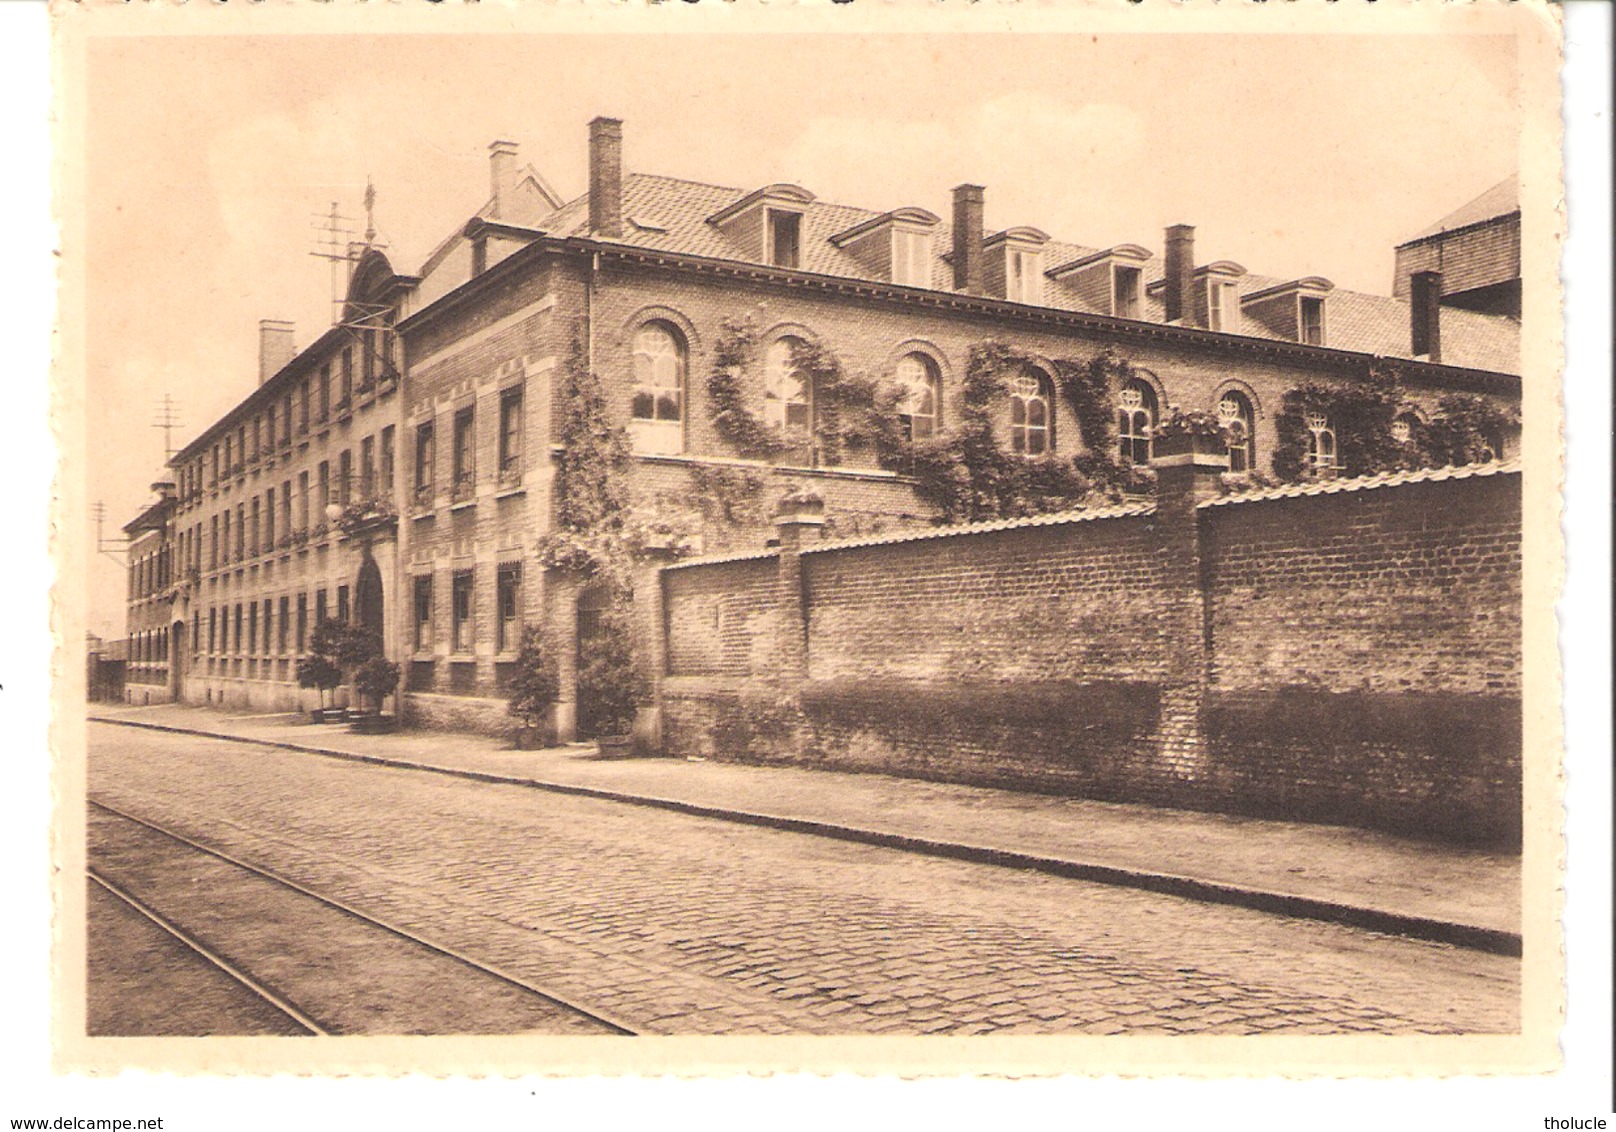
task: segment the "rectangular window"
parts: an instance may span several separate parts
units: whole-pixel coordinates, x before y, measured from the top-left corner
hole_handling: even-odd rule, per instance
[[[299,388],[299,411],[298,430],[300,434],[306,434],[309,430],[311,414],[311,381],[308,377],[301,381]]]
[[[231,531],[232,511],[227,508],[222,514],[222,548],[220,562],[226,565],[231,559]]]
[[[330,478],[330,468],[329,461],[321,461],[317,468],[317,493],[315,499],[316,507],[320,510],[316,520],[322,524],[325,520],[324,509],[332,502]]]
[[[1006,250],[1006,297],[1013,301],[1030,304],[1037,304],[1043,302],[1042,252],[1011,248]]]
[[[264,515],[263,548],[267,553],[275,549],[276,533],[276,496],[274,487],[266,488],[264,499]]]
[[[299,653],[303,652],[306,645],[308,624],[307,619],[308,612],[307,595],[301,593],[297,595],[296,632],[296,648]]]
[[[389,425],[384,427],[380,435],[380,446],[378,480],[378,488],[382,499],[392,499],[394,490],[395,462],[395,426]]]
[[[373,387],[375,375],[375,355],[377,335],[374,329],[366,329],[363,333],[362,340],[361,363],[361,389],[367,391]]]
[[[367,436],[361,440],[360,473],[360,496],[364,499],[373,499],[376,493],[375,447],[374,437]]]
[[[250,454],[244,458],[251,459],[257,459],[261,453],[262,447],[262,418],[256,415],[251,422],[251,439]],[[248,448],[244,442],[243,448]]]
[[[1324,302],[1322,298],[1304,296],[1300,300],[1300,341],[1312,345],[1323,345],[1324,337]]]
[[[292,485],[290,479],[282,482],[281,490],[282,512],[280,525],[282,540],[289,540],[293,532],[293,510]]]
[[[212,653],[217,651],[217,607],[210,607],[208,615],[208,634],[207,639],[208,651]]]
[[[459,571],[454,574],[452,585],[452,623],[451,646],[456,653],[469,652],[472,646],[472,615],[473,575],[471,571]]]
[[[519,386],[506,390],[500,397],[499,469],[502,478],[520,470],[522,452],[523,389]]]
[[[350,607],[349,602],[349,587],[345,585],[338,585],[336,595],[336,620],[346,624],[349,620]]]
[[[331,373],[330,364],[326,363],[321,368],[318,381],[318,421],[324,423],[329,417],[331,406]]]
[[[260,655],[271,654],[273,602],[273,598],[264,598],[263,602],[262,635],[259,650]]]
[[[233,472],[240,473],[247,459],[247,426],[245,422],[238,427],[235,450],[235,461],[233,465]]]
[[[414,651],[419,652],[428,652],[432,644],[432,578],[429,574],[415,577],[413,585],[414,623]]]
[[[231,437],[226,436],[223,440],[221,475],[227,477],[234,474],[232,442]]]
[[[353,483],[353,463],[351,450],[345,449],[339,454],[337,488],[340,504],[345,507],[351,502]]]
[[[931,259],[930,252],[932,241],[930,233],[894,229],[892,251],[892,281],[898,284],[921,287],[929,286],[931,282]]]
[[[340,379],[338,409],[346,408],[351,402],[353,391],[353,368],[352,347],[345,347],[340,358]]]
[[[290,597],[282,596],[279,600],[279,615],[277,623],[277,651],[282,654],[287,653],[288,649],[290,610]]]
[[[1226,281],[1213,280],[1208,282],[1208,329],[1233,332],[1239,327],[1239,309],[1238,284]]]
[[[218,569],[220,559],[219,517],[217,514],[210,517],[209,532],[209,569]]]
[[[435,442],[435,428],[433,422],[429,421],[418,426],[416,433],[414,485],[417,497],[430,496],[434,488]]]
[[[1140,298],[1141,272],[1138,267],[1114,266],[1114,315],[1121,318],[1136,319],[1140,318]]]
[[[276,442],[278,411],[275,403],[271,403],[266,410],[266,417],[265,434],[263,439],[265,449],[272,448]]]
[[[497,577],[497,651],[501,653],[513,652],[518,648],[519,623],[520,565],[514,564],[500,567]]]
[[[243,639],[244,613],[242,604],[237,603],[234,608],[234,626],[231,643],[232,651],[238,655],[243,652]]]
[[[768,261],[773,265],[794,269],[799,266],[800,254],[800,215],[796,213],[772,210],[768,211],[768,234],[769,238]]]
[[[326,591],[322,588],[315,592],[315,624],[317,625],[327,620],[328,607]]]
[[[309,523],[309,474],[306,470],[299,473],[298,484],[297,515],[297,529],[304,534],[308,531]]]
[[[453,481],[452,490],[457,499],[469,496],[474,488],[475,479],[474,446],[474,408],[468,407],[456,413],[454,420],[453,447]]]
[[[258,606],[256,602],[248,603],[248,631],[246,651],[250,654],[257,653],[259,644],[258,633]]]
[[[282,421],[281,444],[285,446],[289,445],[292,437],[293,421],[293,394],[289,391],[284,396],[282,404]]]

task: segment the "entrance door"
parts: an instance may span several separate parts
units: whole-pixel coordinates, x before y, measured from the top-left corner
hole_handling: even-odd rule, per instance
[[[179,702],[181,698],[185,665],[188,652],[185,645],[186,629],[184,621],[175,621],[171,626],[169,644],[169,690],[172,702]]]
[[[379,567],[373,558],[367,555],[360,569],[356,588],[355,607],[356,623],[379,634],[384,630],[384,598]]]

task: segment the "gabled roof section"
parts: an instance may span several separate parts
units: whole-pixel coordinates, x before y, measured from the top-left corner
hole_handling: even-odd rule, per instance
[[[991,234],[984,239],[984,247],[991,247],[1004,242],[1047,244],[1051,238],[1048,234],[1037,228],[1028,226],[1017,226]]]
[[[1151,258],[1151,253],[1145,248],[1136,244],[1127,243],[1087,254],[1060,264],[1047,270],[1045,274],[1050,278],[1057,279],[1104,261],[1113,260],[1131,263],[1147,263]]]
[[[720,225],[753,207],[766,202],[778,202],[801,206],[805,206],[815,201],[815,195],[798,185],[787,183],[775,183],[756,190],[727,205],[706,219],[709,224]]]
[[[1401,246],[1457,229],[1519,213],[1520,209],[1517,175],[1512,175],[1413,236]]]
[[[930,227],[940,224],[940,218],[927,210],[916,207],[906,207],[877,215],[829,238],[836,247],[843,247],[883,227],[895,224]]]

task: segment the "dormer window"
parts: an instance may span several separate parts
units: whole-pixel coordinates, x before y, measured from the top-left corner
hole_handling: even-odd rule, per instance
[[[1231,281],[1210,279],[1207,284],[1208,318],[1208,329],[1229,332],[1235,331],[1239,324],[1239,306],[1238,283]]]
[[[1148,250],[1137,245],[1125,244],[1089,254],[1050,269],[1044,274],[1065,293],[1076,299],[1078,309],[1121,318],[1140,320],[1145,289],[1143,271],[1150,258]]]
[[[1241,299],[1241,310],[1244,317],[1255,320],[1279,337],[1307,345],[1322,346],[1326,344],[1326,301],[1334,286],[1329,280],[1318,277],[1308,277],[1244,295]]]
[[[906,207],[869,218],[829,238],[829,242],[859,263],[871,277],[906,286],[927,287],[932,286],[933,250],[933,229],[939,222],[938,217],[924,209]]]
[[[1116,264],[1113,268],[1113,313],[1117,318],[1140,319],[1143,279],[1142,272],[1140,268]]]
[[[915,231],[895,228],[892,234],[892,282],[905,285],[921,287],[929,286],[931,282],[931,250],[932,238],[930,232]]]
[[[1043,302],[1042,252],[1015,248],[1008,249],[1006,298],[1018,302],[1036,304]]]
[[[1322,346],[1324,342],[1324,301],[1322,297],[1303,296],[1300,300],[1300,323],[1301,327],[1300,340],[1305,344]]]
[[[767,260],[773,266],[796,269],[800,267],[801,214],[775,209],[767,209],[767,229],[768,237]]]
[[[735,247],[742,258],[788,269],[801,269],[803,248],[803,218],[806,208],[815,198],[813,194],[795,184],[772,184],[747,194],[709,216],[706,221],[721,232]]]
[[[1044,301],[1043,248],[1048,239],[1046,234],[1034,228],[1020,227],[995,234],[985,241],[987,256],[987,283],[989,292],[1014,302],[1039,305]]]

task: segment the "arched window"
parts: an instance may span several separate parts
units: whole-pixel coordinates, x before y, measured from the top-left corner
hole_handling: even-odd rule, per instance
[[[928,356],[918,353],[910,353],[901,358],[897,365],[896,380],[903,393],[896,408],[907,440],[916,440],[928,438],[936,434],[939,426],[940,376],[936,363]]]
[[[1310,478],[1332,478],[1338,470],[1337,444],[1332,421],[1325,413],[1308,413],[1306,423],[1309,433],[1309,441],[1307,471]]]
[[[1221,396],[1217,408],[1218,417],[1226,432],[1230,472],[1247,472],[1255,469],[1254,430],[1254,413],[1249,399],[1242,393],[1236,390],[1228,390]]]
[[[633,354],[634,387],[631,431],[636,451],[657,454],[674,454],[683,451],[683,416],[687,353],[683,339],[674,328],[665,322],[653,321],[642,326],[635,335]]]
[[[1130,379],[1120,391],[1118,419],[1119,453],[1122,459],[1141,465],[1148,464],[1151,458],[1151,438],[1158,411],[1158,404],[1154,389],[1147,383],[1138,379]]]
[[[1051,417],[1052,401],[1052,385],[1047,377],[1035,370],[1023,369],[1010,382],[1010,405],[1011,445],[1014,452],[1030,456],[1041,455],[1053,449],[1054,441]]]
[[[793,352],[807,345],[801,338],[784,335],[769,346],[766,357],[765,419],[767,423],[788,434],[806,435],[811,429],[811,392],[807,378],[797,367]]]

